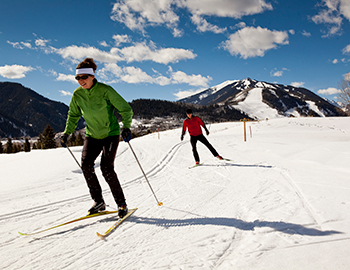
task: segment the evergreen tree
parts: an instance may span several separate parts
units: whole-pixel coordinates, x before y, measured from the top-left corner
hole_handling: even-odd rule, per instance
[[[17,143],[16,143],[14,144],[13,145],[13,153],[17,153],[21,151],[21,145]]]
[[[10,138],[8,138],[8,140],[6,144],[6,153],[10,154],[8,153],[13,153],[13,146],[12,139]]]
[[[54,130],[53,130],[49,124],[48,124],[45,129],[42,135],[42,148],[45,149],[57,148],[57,146],[54,138],[55,136]]]
[[[25,152],[30,152],[31,150],[30,142],[29,142],[28,138],[25,138],[24,149]]]
[[[33,143],[32,149],[39,149],[37,147],[37,143]]]

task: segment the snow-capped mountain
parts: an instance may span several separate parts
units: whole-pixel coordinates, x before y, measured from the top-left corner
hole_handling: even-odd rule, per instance
[[[247,78],[242,80],[227,81],[216,86],[210,88],[187,98],[180,100],[182,102],[191,103],[201,105],[211,105],[215,104],[228,106],[242,111],[246,113],[251,117],[256,119],[267,118],[274,118],[287,116],[319,116],[323,117],[332,116],[345,116],[345,113],[340,109],[309,90],[302,88],[277,84],[258,81]]]

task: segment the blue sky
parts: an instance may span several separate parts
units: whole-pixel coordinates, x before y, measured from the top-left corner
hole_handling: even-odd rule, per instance
[[[152,0],[86,1],[58,0],[54,1],[42,0],[0,0],[1,19],[0,30],[0,81],[18,82],[46,97],[69,104],[72,92],[79,85],[74,80],[76,65],[86,57],[94,58],[98,66],[97,79],[112,86],[128,101],[141,98],[169,100],[174,101],[228,80],[244,79],[248,77],[258,80],[305,87],[323,97],[336,100],[339,84],[350,72],[349,68],[350,54],[350,0]]]

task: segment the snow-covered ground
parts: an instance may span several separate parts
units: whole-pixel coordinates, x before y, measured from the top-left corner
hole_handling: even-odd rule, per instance
[[[0,215],[0,269],[221,269],[350,269],[350,118],[283,118],[272,120],[248,123],[248,140],[243,142],[243,123],[223,123],[211,125],[208,139],[223,157],[232,158],[233,162],[216,160],[200,142],[198,146],[203,166],[192,169],[187,168],[194,163],[188,136],[181,142],[179,129],[146,136],[132,140],[131,144],[137,155],[162,206],[158,206],[127,144],[121,141],[115,164],[129,206],[139,208],[128,220],[105,240],[100,240],[95,232],[104,232],[114,221],[114,216],[103,216],[72,224],[33,236],[20,236],[17,231],[32,232],[84,215],[92,204],[82,173],[67,149],[36,150],[29,153],[5,154],[0,155],[0,199],[2,211]],[[116,207],[108,188],[100,172],[98,159],[96,163],[96,170],[103,186],[105,199],[112,210]],[[82,147],[73,147],[72,152],[80,159]]]

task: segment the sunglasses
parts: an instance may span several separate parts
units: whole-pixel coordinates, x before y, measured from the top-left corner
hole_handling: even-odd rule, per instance
[[[76,76],[75,79],[78,81],[82,79],[82,80],[86,80],[87,78],[91,76],[92,75],[84,75],[80,76]]]

